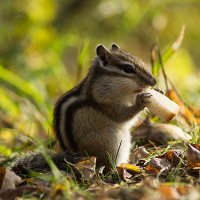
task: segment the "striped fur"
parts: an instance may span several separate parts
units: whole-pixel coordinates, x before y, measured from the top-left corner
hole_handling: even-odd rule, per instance
[[[54,109],[54,117],[53,124],[56,135],[59,141],[60,145],[63,150],[65,150],[69,144],[65,134],[63,136],[63,124],[65,124],[64,119],[65,114],[66,110],[70,105],[70,104],[67,103],[69,102],[71,98],[75,98],[77,99],[80,94],[81,90],[81,87],[79,86],[63,95],[57,102]],[[66,107],[65,108],[65,104],[68,104]]]
[[[62,96],[57,102],[54,111],[54,120],[53,122],[56,135],[63,150],[70,149],[74,151],[84,152],[85,151],[92,156],[96,156],[99,165],[109,166],[108,153],[114,161],[117,157],[116,163],[127,162],[131,145],[131,139],[129,130],[135,117],[144,107],[144,105],[135,105],[137,94],[147,87],[155,85],[155,80],[143,62],[139,59],[121,50],[116,46],[114,46],[110,51],[104,48],[104,47],[97,51],[97,56],[86,78],[76,87]],[[127,64],[134,65],[136,72],[135,74],[130,74],[123,71],[121,67],[124,63]]]

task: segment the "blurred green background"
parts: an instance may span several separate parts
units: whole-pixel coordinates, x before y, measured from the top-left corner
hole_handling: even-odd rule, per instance
[[[200,4],[199,0],[168,0],[164,1],[156,0],[84,0],[0,0],[0,113],[0,143],[3,144],[17,145],[18,140],[23,141],[23,134],[40,138],[54,134],[51,127],[52,119],[52,112],[53,106],[57,98],[63,93],[71,88],[86,74],[89,67],[95,54],[95,49],[97,44],[101,43],[109,48],[112,42],[116,43],[121,47],[142,58],[146,63],[150,63],[150,46],[158,40],[162,53],[176,40],[180,32],[182,25],[186,25],[186,32],[181,47],[165,64],[167,74],[186,99],[186,101],[191,101],[196,104],[200,105],[199,99],[200,95],[199,67],[200,59],[199,53],[200,43],[200,29],[198,23],[200,16]],[[0,150],[4,148],[1,144]]]

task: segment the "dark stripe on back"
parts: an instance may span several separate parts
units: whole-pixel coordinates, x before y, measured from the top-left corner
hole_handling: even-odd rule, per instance
[[[60,125],[61,121],[61,117],[62,107],[65,102],[70,98],[74,96],[75,96],[75,97],[79,95],[81,91],[81,86],[82,85],[78,86],[65,94],[59,99],[58,100],[56,103],[54,110],[54,115],[53,124],[54,130],[56,134],[56,136],[59,141],[60,145],[63,150],[66,149],[66,145],[64,143],[63,137],[62,137]]]
[[[73,124],[72,126],[75,111],[82,107],[83,107],[84,103],[84,101],[75,101],[74,103],[69,106],[65,113],[65,116],[64,129],[66,132],[66,136],[68,140],[69,144],[74,151],[78,150],[77,149],[77,147],[74,139],[73,130]]]

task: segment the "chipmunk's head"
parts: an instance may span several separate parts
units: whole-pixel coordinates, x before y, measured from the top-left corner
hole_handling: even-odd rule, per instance
[[[110,92],[110,94],[114,96],[121,95],[126,95],[137,94],[149,86],[153,86],[157,83],[155,79],[148,69],[148,67],[138,58],[126,52],[121,50],[116,44],[112,44],[112,46],[110,50],[107,49],[102,45],[97,46],[96,50],[97,58],[97,67],[99,82],[98,84],[102,86],[105,90]]]

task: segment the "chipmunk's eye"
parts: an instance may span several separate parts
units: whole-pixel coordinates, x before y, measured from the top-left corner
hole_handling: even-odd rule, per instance
[[[123,66],[122,64],[122,68],[124,72],[129,73],[136,74],[136,72],[135,68],[128,64],[124,64]]]

